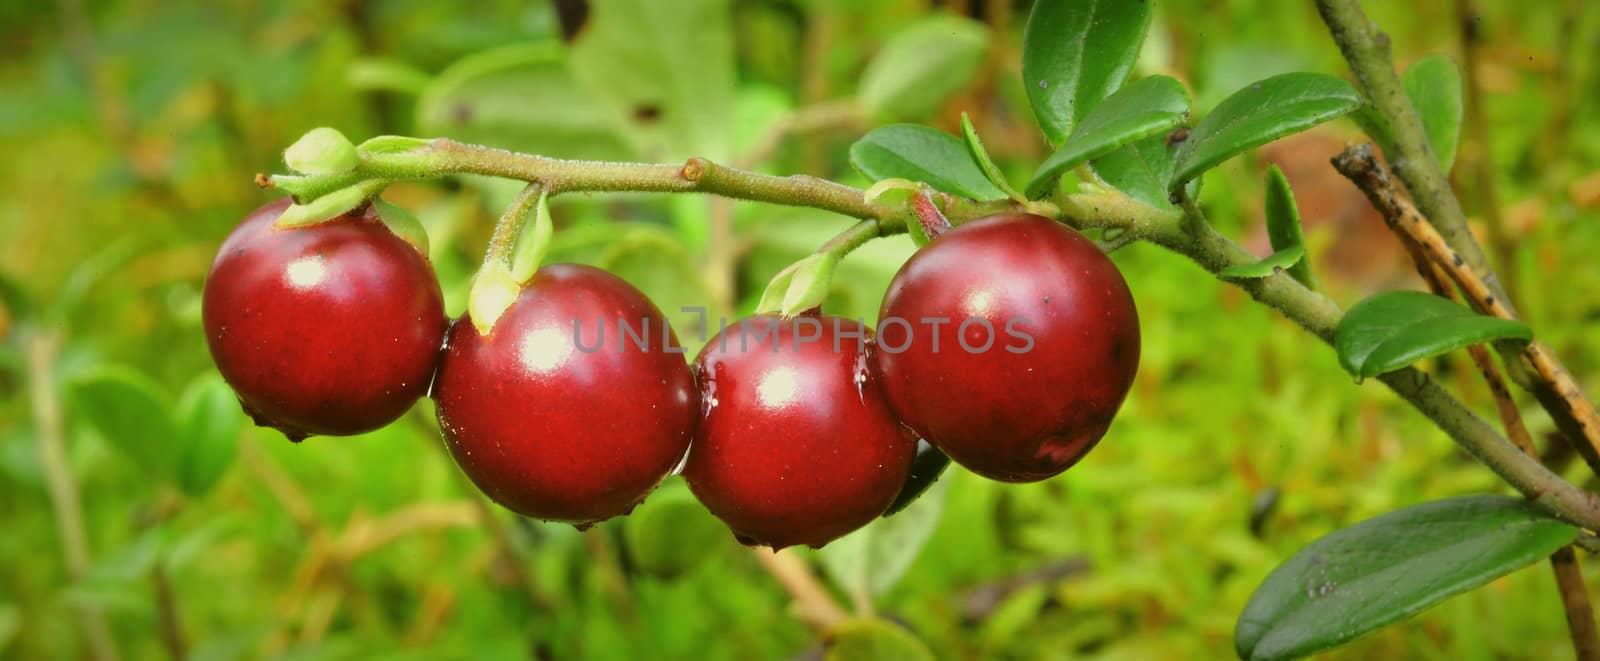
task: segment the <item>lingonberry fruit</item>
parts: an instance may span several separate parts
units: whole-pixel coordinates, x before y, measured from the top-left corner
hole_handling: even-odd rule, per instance
[[[683,474],[703,504],[730,527],[742,543],[780,548],[800,544],[818,547],[868,523],[887,509],[906,481],[916,442],[893,417],[867,364],[871,331],[856,321],[817,315],[803,315],[790,319],[768,316],[752,317],[730,327],[711,340],[697,359],[702,414]]]
[[[893,279],[882,305],[876,366],[891,405],[904,423],[964,467],[994,479],[1017,482],[1036,481],[1061,473],[1082,458],[1103,436],[1133,382],[1141,346],[1133,297],[1118,269],[1091,241],[1066,226],[1036,215],[1006,214],[969,222],[941,235],[910,258]]]
[[[451,327],[434,388],[439,421],[450,452],[471,480],[495,501],[525,516],[585,525],[631,511],[682,459],[688,449],[697,408],[692,375],[676,337],[660,311],[637,289],[610,273],[588,266],[559,264],[541,267],[484,335],[466,315]]]
[[[313,434],[348,435],[373,430],[399,418],[429,387],[447,322],[440,287],[424,254],[394,234],[366,207],[324,223],[289,230],[273,226],[290,202],[285,198],[263,206],[249,214],[224,241],[207,277],[203,297],[203,323],[211,353],[220,371],[257,424],[277,428],[294,441]]]

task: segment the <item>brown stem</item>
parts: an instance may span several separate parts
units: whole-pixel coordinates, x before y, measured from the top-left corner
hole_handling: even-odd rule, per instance
[[[1465,267],[1465,260],[1447,244],[1441,235],[1410,202],[1400,196],[1383,165],[1376,161],[1370,144],[1350,146],[1333,159],[1334,166],[1361,189],[1392,229],[1414,244],[1432,262],[1440,267],[1458,286],[1469,304],[1482,313],[1504,319],[1516,319],[1511,310],[1475,272]],[[1570,435],[1580,453],[1594,472],[1600,473],[1600,415],[1569,374],[1542,344],[1531,341],[1521,352],[1521,358],[1531,366],[1538,382],[1535,392],[1554,393],[1555,399],[1539,398],[1559,425],[1567,418],[1562,430],[1577,432]]]
[[[54,365],[60,345],[60,337],[53,332],[41,331],[27,336],[26,352],[32,412],[39,444],[39,459],[44,472],[56,526],[61,541],[63,558],[69,575],[75,581],[81,579],[89,569],[90,560],[78,484],[67,457],[64,440],[64,422],[55,382]],[[83,604],[77,610],[91,659],[110,661],[121,658],[104,616],[98,608]]]
[[[170,657],[176,661],[182,661],[187,658],[187,644],[183,629],[177,596],[172,586],[170,577],[164,565],[158,561],[152,571],[151,578],[156,592],[161,636],[164,645]]]
[[[1557,551],[1551,558],[1575,650],[1576,658],[1580,661],[1600,661],[1600,634],[1596,630],[1594,615],[1574,548],[1568,545]]]
[[[816,578],[804,561],[790,551],[773,551],[763,548],[756,548],[751,551],[767,571],[780,583],[793,599],[798,616],[819,631],[827,631],[848,618],[849,614],[837,603]]]

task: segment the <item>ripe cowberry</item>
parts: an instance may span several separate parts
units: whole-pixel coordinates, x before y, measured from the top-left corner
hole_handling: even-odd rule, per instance
[[[894,278],[882,304],[876,365],[891,405],[904,423],[964,467],[994,479],[1017,482],[1036,481],[1061,473],[1082,458],[1104,435],[1133,381],[1140,352],[1138,321],[1132,297],[1118,269],[1090,240],[1062,224],[1029,214],[1006,214],[969,222],[941,235],[908,260]]]
[[[676,337],[660,311],[637,289],[610,273],[588,266],[560,264],[541,267],[484,335],[466,315],[451,327],[434,388],[439,421],[450,452],[470,479],[497,503],[529,517],[586,525],[630,511],[679,463],[688,448],[697,407],[692,375]]]
[[[395,420],[428,390],[446,325],[440,287],[425,255],[393,233],[366,207],[321,224],[288,229],[273,226],[290,202],[286,199],[263,205],[245,218],[223,243],[207,277],[203,298],[203,323],[211,353],[219,369],[257,424],[279,429],[293,441],[313,434],[348,435],[373,430]]]
[[[800,544],[819,547],[872,521],[890,505],[907,479],[916,443],[893,417],[867,364],[871,331],[856,321],[817,315],[803,315],[790,319],[758,315],[730,327],[711,340],[696,360],[703,412],[683,474],[703,504],[729,526],[742,543],[777,548]]]

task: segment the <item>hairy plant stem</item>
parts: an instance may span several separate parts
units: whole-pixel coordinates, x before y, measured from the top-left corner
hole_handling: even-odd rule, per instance
[[[371,179],[418,179],[453,174],[478,174],[541,183],[550,194],[569,192],[638,192],[709,193],[737,199],[815,208],[863,219],[891,220],[900,216],[902,210],[892,205],[867,203],[860,189],[807,175],[781,177],[757,173],[694,157],[681,165],[567,160],[520,153],[437,138],[420,147],[402,152],[362,153],[361,164],[353,171],[337,175],[315,176],[278,175],[257,179],[262,185],[284,189],[301,202]],[[1010,200],[979,202],[943,193],[934,193],[934,200],[952,220],[973,218],[1023,208]]]

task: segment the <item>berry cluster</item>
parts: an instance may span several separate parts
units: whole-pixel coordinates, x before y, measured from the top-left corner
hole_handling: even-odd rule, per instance
[[[1101,439],[1131,385],[1140,353],[1134,302],[1120,273],[1093,243],[1068,227],[1035,215],[1001,215],[964,224],[935,239],[903,265],[884,298],[878,334],[858,322],[810,312],[795,318],[761,315],[727,326],[690,365],[662,313],[636,288],[601,269],[565,264],[540,267],[489,328],[445,318],[439,285],[425,256],[364,207],[323,223],[291,229],[273,226],[287,204],[279,201],[252,212],[224,243],[205,286],[203,323],[216,364],[258,424],[278,428],[295,441],[312,434],[349,435],[387,425],[431,389],[444,438],[459,467],[492,499],[522,515],[583,525],[627,513],[676,467],[698,498],[746,544],[821,546],[904,504],[942,466],[943,454],[978,474],[1005,481],[1040,481],[1070,468]],[[1002,331],[1026,342],[996,342]]]

